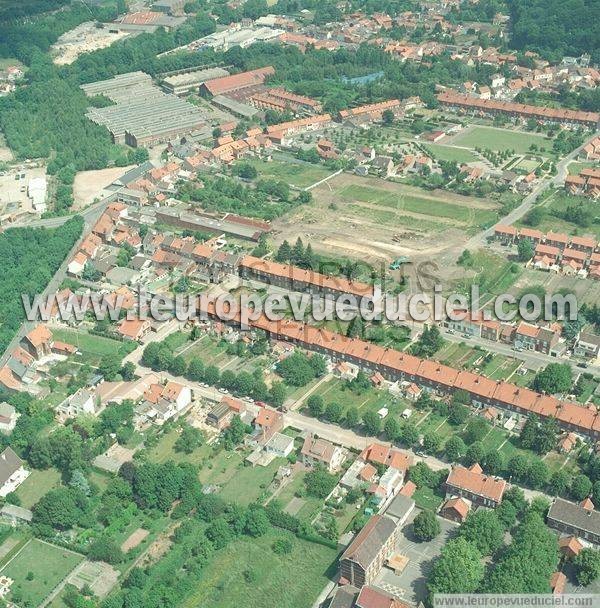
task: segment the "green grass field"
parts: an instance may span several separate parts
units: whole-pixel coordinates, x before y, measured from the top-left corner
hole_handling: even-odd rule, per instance
[[[0,573],[14,580],[11,590],[10,597],[15,603],[25,606],[38,606],[46,597],[84,558],[80,555],[59,547],[54,546],[34,538],[4,567]],[[28,576],[34,575],[31,580],[27,580]]]
[[[255,167],[260,177],[265,178],[284,181],[290,185],[299,188],[305,188],[317,182],[331,174],[332,172],[324,167],[307,163],[301,163],[285,162],[274,160],[269,162],[256,159],[252,159],[243,161]]]
[[[478,160],[477,156],[474,153],[467,149],[441,144],[423,144],[423,148],[435,159],[439,161],[452,161],[460,164],[472,162]]]
[[[263,608],[267,605],[279,608],[309,608],[334,573],[337,552],[333,549],[299,539],[287,533],[272,531],[266,535],[255,539],[240,538],[215,555],[208,566],[204,569],[202,577],[194,592],[181,604],[181,608],[195,608],[201,606],[209,606],[213,608]],[[281,556],[275,554],[271,548],[274,541],[283,536],[292,539],[293,549],[290,554]]]
[[[352,202],[356,201],[373,204],[388,209],[393,209],[400,212],[404,211],[417,214],[421,214],[430,218],[448,219],[467,226],[484,224],[495,221],[497,214],[494,206],[484,201],[474,201],[472,205],[446,200],[441,196],[431,195],[424,193],[420,194],[416,189],[402,189],[396,192],[362,185],[350,185],[340,189],[337,193],[343,201]]]
[[[111,355],[120,358],[122,358],[136,348],[137,343],[132,341],[126,341],[122,342],[101,336],[93,335],[83,331],[77,331],[69,329],[58,328],[51,330],[55,339],[74,345],[81,351],[82,355],[78,356],[76,360],[82,363],[98,364],[103,356]]]
[[[530,151],[530,145],[536,144],[539,152],[549,153],[552,149],[552,142],[544,136],[533,133],[513,131],[491,127],[478,126],[465,130],[454,137],[452,143],[459,146],[464,146],[470,148],[490,149],[496,151],[514,150],[518,154],[524,154]]]
[[[30,474],[27,478],[19,487],[16,492],[21,502],[21,506],[29,509],[45,494],[60,483],[61,475],[56,469],[51,468],[46,470],[32,470]]]

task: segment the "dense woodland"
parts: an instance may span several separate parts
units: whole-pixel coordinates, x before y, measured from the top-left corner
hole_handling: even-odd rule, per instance
[[[5,349],[23,320],[25,314],[20,294],[27,294],[32,297],[41,293],[57,270],[74,244],[81,234],[83,227],[83,219],[77,215],[58,228],[52,229],[16,228],[7,230],[0,235],[0,258],[3,262],[0,266],[0,351]]]
[[[560,60],[564,55],[578,56],[584,53],[591,53],[593,63],[600,61],[600,3],[596,0],[508,0],[511,18],[511,45],[517,49],[537,51],[547,58],[553,60]]]

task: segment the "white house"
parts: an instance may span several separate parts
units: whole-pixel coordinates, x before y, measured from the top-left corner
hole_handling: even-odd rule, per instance
[[[36,177],[31,179],[30,180],[28,186],[28,196],[31,198],[33,207],[37,212],[42,213],[46,211],[47,183],[45,177]]]
[[[103,409],[98,404],[99,400],[95,398],[94,393],[82,388],[72,395],[66,398],[62,403],[57,406],[56,411],[57,417],[61,420],[65,420],[69,418],[74,418],[80,415],[85,414],[97,415]]]
[[[21,460],[11,448],[7,447],[0,455],[0,497],[6,497],[9,493],[14,492],[29,475],[29,471],[25,469]]]
[[[3,401],[0,405],[0,432],[4,434],[10,434],[14,428],[17,420],[21,414],[18,414],[13,406]]]
[[[579,333],[574,349],[574,353],[576,356],[583,357],[596,361],[600,358],[600,336],[587,332],[583,331]]]
[[[68,273],[73,276],[79,276],[83,272],[86,263],[88,259],[84,252],[78,252],[69,263],[67,267]]]

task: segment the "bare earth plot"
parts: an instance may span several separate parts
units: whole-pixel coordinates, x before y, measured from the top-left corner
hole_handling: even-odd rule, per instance
[[[401,255],[414,255],[428,257],[464,243],[465,233],[472,234],[480,230],[481,224],[492,224],[497,218],[497,205],[492,201],[462,196],[449,192],[425,190],[375,178],[365,178],[347,174],[341,174],[312,190],[313,203],[297,208],[292,214],[274,222],[276,240],[280,242],[286,239],[292,243],[298,237],[310,240],[314,248],[335,255],[344,255],[365,260],[389,260]]]
[[[101,196],[103,190],[116,179],[135,166],[134,165],[123,167],[115,167],[98,170],[85,171],[77,173],[73,186],[74,202],[73,209],[81,209],[94,202],[94,199]]]

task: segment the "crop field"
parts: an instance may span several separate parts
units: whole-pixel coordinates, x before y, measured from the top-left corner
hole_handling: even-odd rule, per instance
[[[463,242],[465,234],[473,234],[495,222],[498,217],[498,205],[492,200],[463,196],[443,191],[430,191],[380,179],[341,174],[312,190],[313,201],[296,209],[286,217],[274,222],[276,240],[293,242],[299,237],[310,240],[313,247],[323,253],[362,259],[366,261],[387,260],[410,254],[432,255]]]
[[[496,151],[514,150],[515,153],[520,154],[528,153],[532,144],[536,145],[539,152],[551,153],[552,149],[552,142],[544,136],[533,133],[508,130],[499,128],[479,126],[475,126],[467,129],[453,137],[452,143],[458,146],[463,146],[469,148],[473,148],[490,149]]]
[[[10,595],[16,601],[15,594],[21,598],[18,603],[25,606],[38,606],[57,585],[83,560],[83,556],[60,547],[55,546],[40,540],[32,539],[8,563],[0,573],[14,580]]]
[[[276,160],[270,161],[256,160],[252,159],[243,161],[255,167],[260,177],[269,179],[280,180],[298,188],[305,188],[317,182],[334,172],[321,166],[308,163],[294,162],[284,162]]]
[[[194,608],[198,606],[209,606],[213,608],[261,608],[265,606],[265,598],[269,598],[268,605],[280,608],[309,608],[329,581],[328,575],[333,573],[334,562],[337,553],[334,549],[293,537],[288,532],[272,531],[261,537],[252,539],[244,538],[237,539],[215,555],[211,562],[203,571],[202,577],[194,592],[181,604],[181,608]],[[271,548],[274,542],[281,537],[291,538],[293,545],[291,553],[284,555],[276,555]]]

